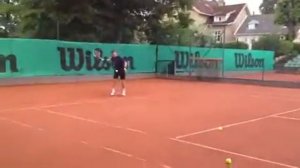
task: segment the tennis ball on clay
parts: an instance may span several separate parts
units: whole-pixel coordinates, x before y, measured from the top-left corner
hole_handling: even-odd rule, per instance
[[[218,127],[218,130],[223,130],[223,127]]]
[[[227,158],[225,161],[225,163],[229,165],[233,163],[232,162],[231,158]]]

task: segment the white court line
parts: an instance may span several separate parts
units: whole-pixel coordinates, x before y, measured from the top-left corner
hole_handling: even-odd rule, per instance
[[[84,141],[81,141],[82,144],[87,145],[88,145],[88,142]]]
[[[290,99],[295,99],[293,100],[298,99],[299,101],[300,97],[299,96],[295,96],[290,94],[282,94],[278,93],[280,94],[276,93],[274,94],[273,92],[272,94],[266,93],[263,94],[259,92],[254,92],[251,94],[258,95],[259,95],[263,97],[263,96],[272,97],[277,97],[283,99],[289,98]]]
[[[46,131],[44,129],[40,128],[38,128],[38,131]]]
[[[146,168],[146,164],[147,160],[133,155],[134,154],[127,153],[122,151],[107,147],[102,147],[102,149],[103,149],[110,152],[115,153],[119,155],[120,155],[130,158],[134,159],[138,161],[142,162],[142,166],[143,164],[142,168]]]
[[[173,168],[171,166],[164,164],[159,165],[163,168]]]
[[[38,108],[49,108],[58,107],[67,106],[76,105],[83,104],[86,102],[82,101],[78,101],[78,102],[62,103],[50,105],[47,105],[41,106]]]
[[[71,102],[69,103],[62,103],[56,104],[46,105],[36,106],[26,107],[16,108],[12,108],[0,110],[0,113],[15,111],[22,111],[29,110],[33,110],[37,108],[48,108],[59,107],[68,106],[82,104],[85,102]]]
[[[21,111],[30,110],[36,107],[22,107],[20,108],[12,108],[4,109],[0,110],[0,113],[2,113],[14,111]]]
[[[278,118],[287,120],[300,121],[300,118],[289,117],[279,116],[273,116],[274,118]]]
[[[36,128],[33,126],[26,123],[25,123],[18,121],[3,117],[0,117],[1,122],[2,121],[5,121],[12,124],[26,128],[35,129],[39,131],[44,131],[44,129],[42,128]]]
[[[103,100],[95,99],[86,99],[88,100],[83,100],[71,102],[59,103],[46,105],[32,106],[28,107],[12,108],[4,109],[0,110],[0,113],[13,111],[17,111],[32,110],[39,108],[51,108],[60,107],[76,105],[84,104],[89,103],[95,103],[95,102],[99,103],[103,102],[107,100],[110,100],[108,99],[101,99]]]
[[[108,127],[118,129],[125,130],[130,132],[137,133],[145,135],[148,134],[145,132],[140,130],[129,128],[124,127],[120,126],[112,125],[108,123],[104,122],[102,122],[94,120],[81,117],[69,114],[58,112],[52,110],[46,109],[41,109],[37,108],[34,110],[37,110],[47,112],[47,113],[56,115],[61,116],[72,119],[77,120],[78,120],[95,124],[103,125],[101,126]]]
[[[129,128],[124,128],[129,131],[138,133],[143,134],[145,134],[146,136],[147,133],[143,131],[135,129]]]
[[[24,107],[16,108],[0,109],[0,113],[8,112],[13,111],[18,111],[33,110],[39,108],[49,108],[62,107],[66,106],[79,105],[88,103],[92,103],[96,104],[98,103],[102,103],[111,99],[86,99],[88,100],[84,100],[72,102],[61,103],[45,105],[36,106]],[[140,99],[144,99],[140,97],[132,97],[129,99],[135,99],[139,100]]]
[[[243,154],[226,150],[213,147],[201,144],[191,142],[177,139],[171,138],[169,139],[173,141],[174,141],[188,145],[190,145],[198,147],[215,151],[220,152],[237,156],[245,158],[262,162],[275,165],[284,167],[289,168],[299,168],[299,167],[282,163],[265,159],[260,158],[253,156]]]
[[[145,163],[148,161],[146,159],[135,156],[133,154],[127,153],[116,149],[110,148],[112,147],[108,147],[102,146],[104,147],[100,147],[100,149],[110,152],[123,156],[130,158],[132,158],[139,161],[143,162],[143,167],[145,167]],[[89,145],[90,144],[86,141],[80,141],[81,144],[85,145]],[[97,149],[99,149],[98,147]]]
[[[134,157],[135,159],[143,162],[147,162],[147,160],[139,157]]]
[[[217,127],[205,130],[200,131],[187,134],[178,136],[177,135],[176,139],[180,139],[195,135],[206,133],[214,131],[219,130],[220,127],[225,128],[227,128],[241,125],[255,122],[266,119],[276,116],[292,113],[300,111],[300,108],[296,108],[298,109],[295,109],[278,113],[273,114],[262,117],[257,118],[244,121],[230,124]]]
[[[102,149],[115,153],[121,155],[131,158],[133,157],[133,155],[128,153],[123,152],[118,150],[107,147],[102,147]]]
[[[147,159],[146,161],[146,159],[135,156],[132,154],[128,153],[115,149],[114,149],[110,147],[109,147],[104,146],[96,149],[99,149],[114,153],[115,154],[123,156],[129,158],[134,159],[138,161],[142,162],[142,166],[143,164],[142,168],[145,168],[146,166]],[[90,144],[86,141],[81,141],[80,143],[87,146]],[[89,147],[91,147],[90,145]]]
[[[296,102],[300,102],[299,99],[286,98],[273,96],[261,95],[251,95],[251,97],[265,99],[274,99],[283,101]]]
[[[2,117],[0,117],[0,120],[9,122],[10,123],[23,127],[30,128],[34,128],[34,127],[28,124],[21,122],[17,121]]]

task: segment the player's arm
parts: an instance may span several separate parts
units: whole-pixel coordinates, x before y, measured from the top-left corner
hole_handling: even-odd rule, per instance
[[[127,68],[128,64],[126,60],[122,60],[124,61],[124,69],[127,70]]]
[[[111,60],[112,62],[112,58],[111,57],[104,59],[106,58],[100,57],[96,57],[96,58],[101,60],[104,61],[105,60],[110,62]]]

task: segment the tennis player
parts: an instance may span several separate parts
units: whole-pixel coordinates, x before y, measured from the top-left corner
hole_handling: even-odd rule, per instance
[[[114,80],[112,89],[111,96],[113,96],[117,93],[116,92],[115,88],[119,80],[120,79],[122,87],[122,96],[126,96],[126,90],[125,85],[126,73],[127,63],[123,58],[119,56],[116,50],[113,50],[111,59],[114,70],[114,74],[113,76]]]
[[[121,79],[122,91],[121,95],[126,96],[126,90],[125,86],[126,72],[127,63],[123,58],[119,56],[116,50],[114,50],[113,49],[111,58],[107,59],[106,60],[109,61],[111,61],[114,69],[114,73],[113,77],[114,79],[113,86],[111,94],[111,96],[114,96],[116,94],[116,90],[115,88],[118,82],[118,79]],[[105,60],[104,58],[103,59],[102,53],[100,49],[95,49],[94,52],[94,56],[98,59],[103,60],[101,61]]]

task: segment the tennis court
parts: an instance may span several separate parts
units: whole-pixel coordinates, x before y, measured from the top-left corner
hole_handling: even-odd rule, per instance
[[[300,83],[300,75],[298,74],[288,74],[272,72],[247,72],[243,74],[235,73],[229,73],[231,72],[224,74],[224,78],[231,78],[244,79],[253,80],[270,81],[274,81],[289,82]]]
[[[85,83],[63,84],[35,85],[0,87],[0,149],[0,165],[4,168],[131,168],[225,168],[225,158],[231,158],[233,162],[233,168],[295,168],[300,167],[299,157],[300,153],[300,89],[277,88],[246,85],[212,83],[155,79],[145,79],[141,80],[129,80],[127,84],[128,92],[128,97],[108,97],[112,81],[106,81]]]

